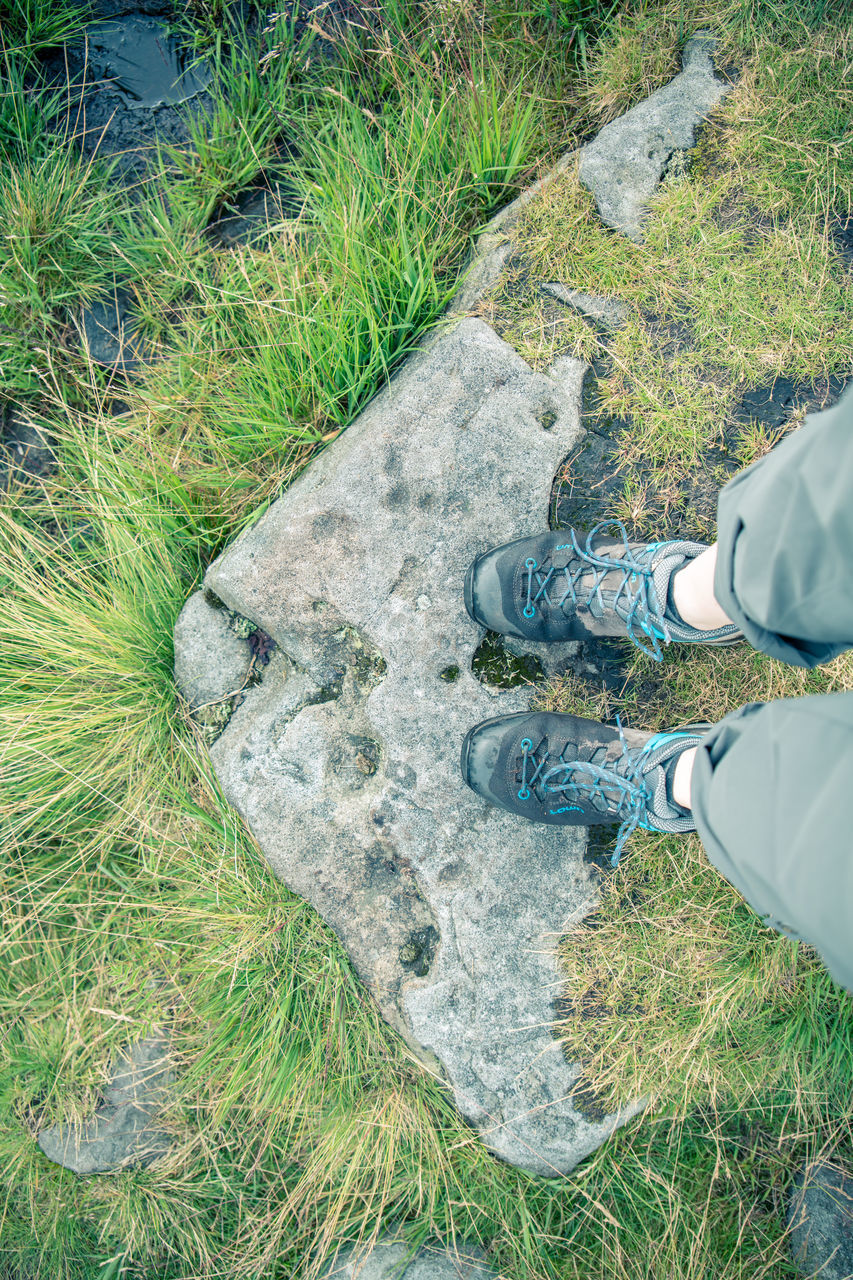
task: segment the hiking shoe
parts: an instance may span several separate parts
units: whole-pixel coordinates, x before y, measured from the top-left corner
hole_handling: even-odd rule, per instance
[[[533,641],[562,641],[597,636],[628,636],[635,646],[660,662],[663,646],[673,641],[723,645],[739,642],[743,635],[734,624],[711,631],[697,630],[681,620],[669,598],[671,576],[706,549],[706,545],[687,541],[648,543],[629,543],[623,523],[617,521],[598,523],[587,536],[570,529],[515,540],[477,556],[466,574],[464,593],[466,607],[472,619],[490,630]],[[604,529],[616,530],[616,536],[605,536]]]
[[[663,832],[686,832],[696,830],[691,811],[676,804],[672,796],[672,774],[681,752],[698,744],[711,725],[692,725],[672,732],[652,733],[614,727],[568,714],[523,712],[490,719],[469,730],[462,747],[461,768],[464,781],[484,799],[533,822],[571,826],[621,823],[611,864],[616,865],[626,840],[637,827]]]

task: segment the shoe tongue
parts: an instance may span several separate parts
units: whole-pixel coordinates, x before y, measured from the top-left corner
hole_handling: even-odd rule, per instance
[[[670,580],[674,572],[685,564],[685,557],[679,550],[664,555],[655,565],[651,575],[655,599],[650,601],[651,605],[656,605],[663,614],[667,604]],[[603,592],[617,592],[627,570],[621,567],[610,569],[599,582],[599,589]],[[600,615],[602,609],[595,595],[589,602],[589,610],[595,617]],[[594,578],[594,572],[591,568],[584,576],[583,582],[588,588]],[[669,621],[669,616],[667,612],[665,616]]]
[[[698,744],[699,735],[684,734],[662,743],[650,754],[649,767],[643,770],[644,781],[651,797],[651,808],[656,817],[670,820],[684,817],[686,811],[674,801],[672,794],[672,786],[675,764],[682,751]]]

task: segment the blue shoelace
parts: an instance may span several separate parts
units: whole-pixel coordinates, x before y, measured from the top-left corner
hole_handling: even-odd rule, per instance
[[[628,637],[637,648],[657,661],[662,661],[661,641],[668,645],[671,635],[657,599],[649,560],[660,544],[650,544],[637,554],[631,550],[624,524],[620,521],[605,521],[596,525],[587,536],[585,548],[580,547],[574,529],[569,542],[557,547],[553,551],[571,550],[580,563],[574,573],[566,566],[558,570],[553,565],[545,571],[532,556],[524,560],[527,574],[526,603],[522,613],[529,619],[535,617],[537,606],[544,604],[561,611],[567,600],[573,605],[589,606],[595,599],[603,612],[606,606],[601,594],[601,584],[609,573],[616,571],[622,574],[610,607],[617,612],[621,603]],[[618,530],[625,548],[624,556],[618,557],[598,554],[592,547],[593,538],[601,531],[610,528]],[[556,602],[548,592],[562,583],[566,584],[562,596]],[[591,568],[593,572],[592,582],[580,592],[581,578],[588,575]],[[637,627],[652,642],[646,645],[637,635]]]
[[[546,752],[543,759],[537,760],[531,739],[522,739],[521,784],[517,794],[520,801],[527,801],[533,790],[542,804],[549,796],[593,802],[596,798],[603,800],[608,807],[615,804],[614,820],[621,819],[611,863],[614,867],[618,864],[624,846],[650,809],[652,797],[640,767],[641,756],[632,755],[625,740],[621,725],[616,719],[623,754],[612,766],[604,767],[581,761],[566,762],[561,760],[549,767],[550,754]],[[548,812],[554,814],[575,810],[582,812],[581,805],[567,803]],[[577,780],[574,775],[581,770],[587,776]],[[528,774],[528,766],[535,765],[532,773]]]

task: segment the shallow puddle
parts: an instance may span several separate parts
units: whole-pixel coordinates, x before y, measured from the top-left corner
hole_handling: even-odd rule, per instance
[[[100,80],[110,80],[128,106],[149,109],[183,103],[206,88],[212,76],[204,61],[192,58],[191,51],[185,50],[163,21],[144,15],[127,15],[92,25],[85,31],[90,74]]]

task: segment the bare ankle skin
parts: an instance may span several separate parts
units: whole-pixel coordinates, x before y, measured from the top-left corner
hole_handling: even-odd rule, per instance
[[[691,786],[692,774],[697,748],[693,747],[682,752],[675,763],[672,787],[673,798],[677,804],[686,809],[691,809]]]
[[[718,545],[714,543],[682,569],[675,573],[672,580],[672,597],[676,610],[685,623],[698,630],[714,630],[733,623],[714,598],[713,585]]]

